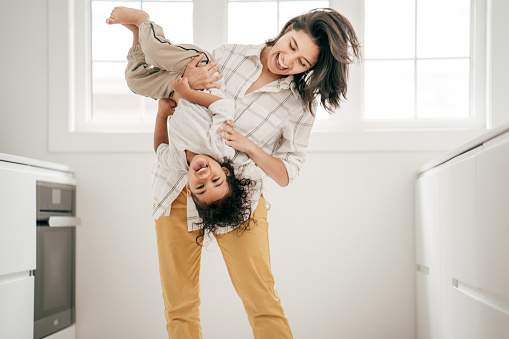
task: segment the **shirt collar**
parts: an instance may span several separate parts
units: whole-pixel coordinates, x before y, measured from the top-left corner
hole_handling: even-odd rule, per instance
[[[266,45],[264,42],[263,44],[255,45],[251,45],[245,54],[247,56],[254,56],[258,57],[259,60],[261,52]]]

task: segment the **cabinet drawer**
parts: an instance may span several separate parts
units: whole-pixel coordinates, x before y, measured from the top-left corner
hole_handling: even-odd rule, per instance
[[[438,273],[430,275],[417,271],[416,276],[417,325],[417,339],[441,339],[441,324],[440,301],[440,285]]]
[[[25,172],[0,168],[0,275],[26,271],[35,269],[36,263],[36,180],[33,174]]]
[[[479,295],[470,295],[459,290],[451,287],[452,301],[451,338],[472,339],[484,338],[497,339],[504,339],[509,338],[509,316],[506,312],[495,305],[495,307],[492,306],[489,298],[484,299],[482,293]]]
[[[0,280],[0,338],[23,339],[33,338],[33,325],[34,289],[34,276],[27,276],[9,280]]]

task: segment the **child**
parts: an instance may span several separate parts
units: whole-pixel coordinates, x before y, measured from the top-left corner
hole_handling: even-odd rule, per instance
[[[154,133],[154,146],[157,156],[153,169],[154,179],[153,185],[155,197],[159,197],[161,211],[167,201],[169,205],[168,212],[174,199],[184,188],[194,204],[188,203],[188,208],[195,207],[201,220],[190,225],[195,229],[201,227],[203,231],[196,239],[198,243],[206,232],[226,233],[243,224],[238,230],[242,231],[250,227],[249,218],[253,209],[252,205],[258,203],[260,192],[258,171],[251,161],[239,166],[234,166],[230,159],[234,154],[234,150],[224,144],[217,132],[218,125],[227,118],[218,113],[211,123],[210,114],[191,114],[198,112],[180,110],[173,114],[175,105],[173,100],[164,98],[159,100],[159,104]],[[213,112],[225,112],[223,100],[209,106]],[[207,148],[208,155],[201,153]],[[219,162],[214,159],[226,159]],[[184,100],[177,100],[182,105]],[[196,220],[196,215],[189,220]],[[169,120],[169,130],[166,124]],[[238,173],[243,174],[241,179]]]
[[[245,230],[250,226],[249,217],[258,204],[261,192],[261,171],[245,153],[236,153],[234,149],[226,145],[218,130],[227,120],[233,128],[234,108],[233,100],[223,99],[224,95],[220,89],[211,88],[211,94],[192,90],[186,80],[179,80],[187,64],[201,52],[195,45],[173,45],[164,38],[162,28],[148,20],[146,12],[117,6],[106,23],[121,23],[134,33],[134,43],[128,55],[128,65],[126,71],[126,79],[129,86],[135,93],[160,99],[154,135],[154,147],[158,158],[153,168],[154,182],[153,182],[155,205],[153,214],[156,219],[162,215],[169,215],[171,204],[185,187],[194,204],[188,204],[188,231],[202,228],[201,237],[207,232],[226,233],[244,223],[239,230]],[[159,76],[140,75],[135,71],[141,67],[156,67]],[[144,18],[142,22],[132,19],[131,15]],[[211,58],[205,51],[205,60],[210,62]],[[209,69],[213,71],[218,70],[213,63]],[[175,96],[173,86],[179,89]],[[197,221],[196,211],[202,221]],[[170,123],[168,133],[167,124],[168,119]],[[178,103],[179,109],[173,114]],[[111,18],[121,18],[120,22]],[[161,69],[166,70],[161,77]]]

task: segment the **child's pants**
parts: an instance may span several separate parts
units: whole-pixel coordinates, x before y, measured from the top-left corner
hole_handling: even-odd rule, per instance
[[[172,80],[177,81],[183,74],[188,63],[195,57],[201,54],[205,54],[204,58],[199,62],[198,67],[214,60],[209,52],[205,51],[194,45],[188,44],[184,44],[174,45],[164,37],[163,29],[159,25],[148,21],[139,26],[139,39],[140,45],[133,46],[129,51],[127,58],[128,62],[125,72],[126,81],[130,89],[135,93],[155,99],[169,98],[173,91],[171,84]]]
[[[282,339],[293,338],[289,324],[274,286],[274,279],[271,271],[266,202],[262,195],[253,216],[257,222],[254,227],[240,235],[234,231],[216,237],[228,270],[232,282],[243,303],[256,339]],[[156,220],[156,229],[160,271],[169,339],[202,339],[202,332],[199,315],[200,297],[199,279],[202,248],[195,243],[199,231],[188,232],[186,213],[187,196],[185,188],[172,204],[170,216],[162,216]],[[222,305],[217,305],[218,311]]]

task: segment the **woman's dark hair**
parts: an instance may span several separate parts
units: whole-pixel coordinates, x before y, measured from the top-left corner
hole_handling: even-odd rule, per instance
[[[273,46],[286,33],[292,29],[304,32],[312,36],[320,51],[317,62],[311,69],[308,74],[302,73],[294,75],[294,81],[297,89],[304,103],[314,115],[312,107],[314,101],[319,94],[322,106],[330,113],[340,106],[340,101],[346,99],[348,72],[348,68],[350,64],[361,58],[360,44],[352,25],[346,18],[333,9],[329,8],[318,8],[296,17],[287,22],[277,37],[265,43],[269,46]]]
[[[225,197],[210,204],[206,205],[201,202],[191,192],[191,196],[196,206],[201,222],[195,222],[194,225],[202,228],[200,233],[196,239],[197,244],[202,245],[203,238],[206,233],[214,232],[221,228],[232,227],[236,229],[240,234],[254,225],[254,221],[251,217],[252,212],[251,207],[250,193],[255,189],[256,181],[249,178],[242,178],[240,173],[235,174],[235,170],[232,161],[228,159],[219,165],[228,169],[230,173],[226,176],[226,180],[229,187],[229,190]]]

